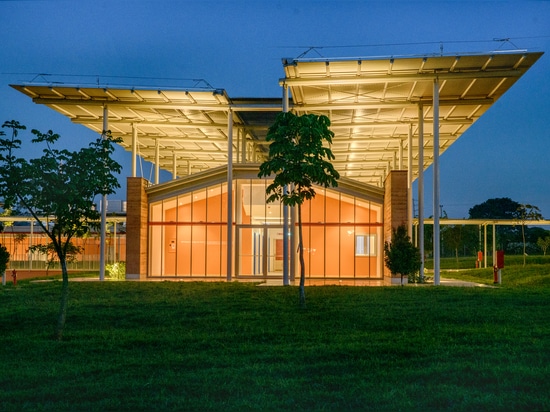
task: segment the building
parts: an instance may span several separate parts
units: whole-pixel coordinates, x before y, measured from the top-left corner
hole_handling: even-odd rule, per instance
[[[162,89],[30,83],[11,86],[32,98],[100,134],[106,129],[123,138],[122,146],[132,152],[132,176],[128,177],[127,216],[127,279],[191,279],[214,280],[294,278],[297,269],[295,212],[265,202],[266,180],[257,179],[258,168],[267,151],[265,135],[276,114],[282,110],[328,115],[335,135],[332,148],[336,157],[335,166],[342,176],[337,189],[319,189],[316,199],[304,206],[304,246],[306,253],[306,276],[310,283],[349,282],[353,284],[391,283],[392,279],[383,266],[383,243],[390,240],[391,228],[405,223],[412,230],[412,182],[418,179],[419,232],[420,247],[423,251],[423,171],[432,164],[434,169],[434,234],[435,280],[437,284],[439,267],[439,157],[454,142],[542,56],[541,52],[513,51],[487,53],[344,59],[283,59],[284,77],[279,80],[282,90],[282,99],[231,98],[221,89]],[[136,175],[138,157],[154,162],[156,172],[152,183]],[[172,171],[172,181],[160,183],[160,169]]]

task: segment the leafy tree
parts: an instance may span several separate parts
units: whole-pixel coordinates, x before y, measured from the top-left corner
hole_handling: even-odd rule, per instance
[[[440,236],[449,249],[453,250],[456,260],[457,267],[458,269],[459,252],[459,248],[463,245],[463,240],[462,233],[464,225],[445,225],[441,230],[442,235]]]
[[[520,205],[518,202],[514,201],[507,197],[502,198],[493,198],[488,200],[469,209],[469,217],[472,219],[506,219],[511,220],[516,218],[517,210]],[[503,250],[507,249],[507,245],[517,239],[519,235],[517,229],[511,226],[498,226],[496,232],[497,238],[497,242]]]
[[[545,237],[547,238],[540,238],[537,240],[537,244],[541,249],[543,252],[543,254],[545,257],[548,247],[550,247],[550,236]]]
[[[469,216],[473,219],[511,219],[515,218],[517,209],[521,205],[507,197],[505,198],[493,198],[488,200],[469,209]]]
[[[114,173],[119,173],[122,167],[110,157],[114,151],[114,143],[119,141],[106,132],[102,137],[90,142],[89,147],[76,151],[60,150],[53,147],[60,136],[50,131],[43,133],[37,130],[30,132],[35,136],[30,142],[46,146],[41,157],[29,160],[15,155],[22,150],[22,143],[17,135],[27,128],[16,121],[7,121],[2,127],[11,130],[11,136],[6,136],[4,131],[0,131],[0,196],[4,198],[4,207],[8,209],[14,207],[29,211],[50,240],[59,259],[63,277],[59,314],[55,334],[56,339],[61,340],[65,323],[68,299],[68,283],[67,258],[71,250],[71,239],[82,235],[88,231],[91,224],[99,220],[101,214],[92,206],[95,196],[111,194],[119,185]],[[54,225],[49,225],[40,220],[39,216],[51,216]]]
[[[331,150],[325,143],[331,144],[334,133],[329,129],[330,121],[328,117],[311,114],[307,114],[299,116],[290,112],[283,112],[278,115],[273,125],[269,128],[266,140],[272,142],[269,147],[268,159],[260,166],[259,178],[275,175],[273,182],[266,188],[267,202],[279,201],[288,206],[297,206],[299,235],[298,247],[300,266],[300,305],[305,308],[305,265],[303,253],[303,246],[301,206],[305,200],[311,199],[316,195],[313,184],[328,187],[336,187],[339,174],[330,162],[334,157]]]
[[[517,209],[516,215],[516,219],[521,225],[521,229],[523,245],[523,265],[526,266],[526,247],[525,226],[527,221],[535,221],[543,219],[540,209],[536,206],[528,204],[520,204]]]
[[[401,283],[403,286],[403,277],[406,276],[410,279],[415,280],[414,275],[419,272],[421,264],[421,258],[419,249],[413,245],[410,238],[407,233],[407,229],[404,224],[392,229],[392,234],[391,243],[385,242],[384,248],[385,256],[384,258],[386,266],[393,275],[401,275]]]

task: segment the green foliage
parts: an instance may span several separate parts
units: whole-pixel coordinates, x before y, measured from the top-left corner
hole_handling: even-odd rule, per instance
[[[114,262],[116,263],[106,265],[105,268],[106,275],[110,278],[114,280],[125,280],[126,269],[125,262]]]
[[[517,210],[520,205],[519,203],[506,197],[507,198],[493,198],[488,200],[469,209],[469,217],[472,219],[511,219],[515,218]]]
[[[88,147],[75,151],[54,148],[60,136],[49,130],[45,134],[33,128],[31,143],[44,146],[41,157],[28,160],[24,157],[17,157],[17,153],[23,152],[22,142],[18,134],[27,128],[16,121],[6,121],[2,127],[11,130],[11,136],[6,137],[5,132],[0,131],[0,195],[4,200],[4,207],[26,210],[31,214],[48,237],[59,260],[63,276],[62,294],[56,339],[61,339],[65,320],[68,289],[67,259],[72,255],[71,238],[82,236],[88,231],[90,226],[99,220],[100,214],[95,209],[93,204],[95,196],[113,193],[120,186],[114,173],[120,173],[121,167],[112,157],[114,150],[114,144],[120,140],[112,137],[108,131],[90,143]],[[40,215],[51,217],[52,227],[39,219]]]
[[[90,143],[89,147],[72,152],[65,149],[55,149],[54,146],[60,136],[50,130],[46,134],[34,129],[30,132],[35,136],[30,142],[45,145],[42,157],[28,160],[16,157],[16,152],[23,150],[21,141],[18,137],[20,131],[27,128],[14,121],[4,123],[3,128],[12,129],[11,138],[0,138],[0,195],[4,198],[5,208],[17,207],[28,210],[35,218],[39,216],[53,216],[53,224],[51,228],[38,219],[38,223],[51,239],[60,259],[63,260],[67,250],[64,246],[74,236],[81,236],[88,231],[89,225],[99,219],[100,213],[92,206],[96,195],[113,193],[116,188],[120,187],[114,173],[121,172],[121,166],[111,158],[114,151],[114,143],[120,140],[111,137],[108,132],[104,138],[99,138]],[[0,136],[6,136],[2,130]]]
[[[419,249],[413,245],[410,238],[407,234],[407,229],[403,224],[392,230],[392,236],[391,243],[385,242],[384,249],[385,255],[384,257],[386,266],[393,275],[401,275],[401,279],[406,276],[410,282],[418,282],[420,277],[413,276],[419,272],[421,264],[421,258]]]
[[[5,246],[4,246],[0,244],[0,274],[4,273],[10,260],[10,254]]]
[[[49,341],[48,319],[56,309],[57,286],[55,282],[21,282],[15,294],[11,284],[0,290],[0,322],[5,350],[0,353],[0,403],[3,411],[240,411],[550,411],[550,335],[548,331],[548,287],[486,288],[417,287],[308,287],[310,311],[295,312],[295,287],[258,287],[250,283],[150,282],[73,282],[71,292],[71,321],[63,343]],[[412,307],[416,315],[411,322]]]
[[[268,159],[260,167],[259,178],[274,176],[274,181],[266,188],[267,202],[281,201],[285,205],[292,206],[299,205],[315,196],[314,184],[325,187],[336,187],[339,174],[329,161],[335,159],[331,149],[324,144],[331,144],[334,133],[329,129],[330,121],[327,116],[308,114],[299,116],[289,112],[283,112],[278,115],[273,125],[269,128],[266,140],[270,142]],[[287,186],[287,193],[282,191]]]
[[[544,238],[538,238],[537,240],[537,244],[541,249],[542,250],[544,255],[546,255],[546,253],[549,246],[550,248],[550,236],[548,236]]]
[[[59,257],[56,250],[55,246],[53,242],[50,242],[46,244],[38,244],[30,246],[28,250],[33,253],[37,253],[45,255],[47,258],[47,263],[46,267],[49,268],[54,262],[59,261]],[[71,241],[66,246],[66,263],[73,263],[78,261],[78,255],[82,253],[84,247],[74,245]]]

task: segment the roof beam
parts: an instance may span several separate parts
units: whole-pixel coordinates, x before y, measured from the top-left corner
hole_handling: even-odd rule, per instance
[[[405,107],[415,106],[421,103],[425,106],[431,106],[434,101],[430,98],[419,98],[421,99],[410,100],[390,101],[392,100],[368,102],[356,103],[328,103],[306,104],[295,104],[291,107],[298,111],[316,111],[339,110],[378,109],[376,108],[389,109],[399,109]],[[439,106],[484,105],[491,105],[495,102],[493,98],[464,99],[455,99],[441,99]]]
[[[171,101],[167,102],[154,101],[133,101],[106,99],[82,99],[59,97],[61,98],[49,98],[35,97],[32,101],[37,104],[50,105],[70,105],[93,106],[102,107],[103,105],[112,106],[120,106],[125,108],[154,109],[171,109],[201,111],[223,111],[228,112],[229,110],[238,111],[261,112],[278,112],[283,110],[281,104],[239,104],[235,105],[229,104],[198,104],[186,102],[175,102]]]
[[[281,86],[287,85],[292,87],[297,86],[315,86],[340,85],[371,84],[420,81],[432,81],[437,78],[440,80],[449,80],[485,78],[519,77],[524,73],[517,69],[502,69],[504,70],[478,71],[459,72],[461,71],[447,72],[413,73],[409,74],[382,74],[371,76],[336,76],[313,78],[285,78],[278,80]]]

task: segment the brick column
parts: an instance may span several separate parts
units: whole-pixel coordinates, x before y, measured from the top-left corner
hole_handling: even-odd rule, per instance
[[[407,176],[407,171],[399,170],[393,170],[387,176],[385,182],[384,209],[384,242],[391,242],[392,229],[396,228],[401,225],[407,225],[407,195],[408,191]],[[390,272],[384,264],[384,274],[385,284],[401,284],[401,277],[392,278]]]
[[[135,177],[127,177],[127,210],[126,233],[126,280],[145,280],[147,275],[147,252],[148,220],[148,201],[145,189],[148,184],[146,179]]]

